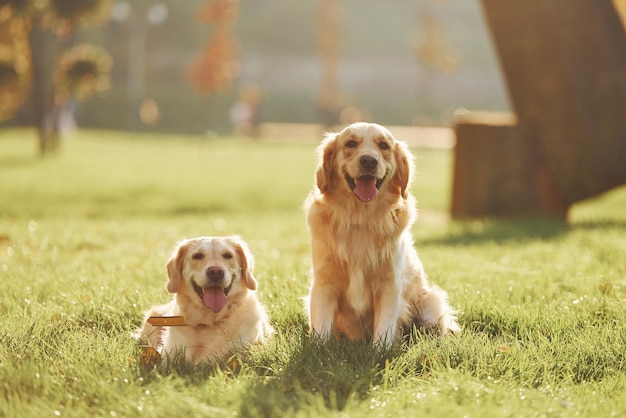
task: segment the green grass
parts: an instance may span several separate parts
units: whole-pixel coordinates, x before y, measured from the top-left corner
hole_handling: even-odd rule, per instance
[[[336,416],[601,417],[626,416],[626,187],[572,208],[569,225],[542,220],[449,222],[444,212],[449,202],[451,156],[448,150],[415,150],[419,169],[414,188],[422,215],[414,229],[415,241],[432,281],[447,289],[465,332],[459,336],[440,339],[417,332],[384,352],[364,344],[335,341],[325,345],[306,339],[307,325],[301,299],[307,292],[310,266],[309,245],[301,204],[313,182],[315,143],[271,144],[234,138],[211,140],[191,137],[143,136],[110,132],[80,132],[65,142],[60,154],[43,159],[36,156],[34,134],[26,130],[0,131],[0,417],[51,416],[278,416]],[[255,255],[260,300],[265,303],[278,334],[267,347],[254,347],[229,363],[192,369],[175,361],[151,368],[140,365],[141,349],[129,334],[139,326],[144,309],[168,300],[164,265],[175,243],[185,237],[235,233],[244,236]]]

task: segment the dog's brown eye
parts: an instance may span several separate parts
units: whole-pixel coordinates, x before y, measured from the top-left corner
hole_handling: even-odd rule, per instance
[[[197,260],[199,260],[203,258],[205,256],[201,253],[196,253],[192,255],[192,259]]]
[[[224,259],[230,259],[234,256],[232,254],[227,252],[228,253],[225,253],[222,255]]]
[[[345,143],[345,147],[350,148],[355,148],[357,146],[357,142],[354,140],[350,140]]]
[[[382,150],[389,150],[390,148],[389,144],[385,142],[380,142],[379,144],[379,148]]]

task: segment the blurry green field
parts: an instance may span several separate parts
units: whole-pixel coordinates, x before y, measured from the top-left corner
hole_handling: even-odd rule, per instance
[[[0,329],[0,416],[286,416],[500,416],[593,417],[626,416],[626,187],[573,208],[569,225],[542,220],[449,222],[445,213],[449,203],[451,153],[443,150],[415,150],[419,171],[413,188],[422,214],[414,230],[416,244],[432,281],[447,289],[465,332],[458,337],[439,339],[418,333],[384,353],[363,344],[336,342],[323,346],[305,340],[307,327],[301,299],[307,292],[310,265],[309,241],[301,205],[312,184],[315,162],[314,143],[273,144],[235,138],[211,140],[197,137],[153,136],[111,132],[79,132],[66,141],[60,154],[43,159],[36,156],[34,133],[23,130],[0,131]],[[152,304],[168,301],[164,265],[175,243],[186,236],[242,234],[255,254],[259,293],[279,333],[268,347],[256,347],[231,364],[192,370],[176,363],[148,369],[139,366],[141,351],[129,334],[140,324],[142,312]]]

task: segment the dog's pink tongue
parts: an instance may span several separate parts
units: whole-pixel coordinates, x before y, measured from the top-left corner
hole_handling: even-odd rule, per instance
[[[226,304],[227,300],[226,295],[223,288],[215,286],[208,289],[204,290],[203,297],[203,301],[206,306],[211,309],[214,313],[218,313],[223,309]]]
[[[376,178],[372,176],[361,176],[355,180],[356,186],[353,191],[356,196],[361,200],[365,202],[369,202],[373,200],[378,195],[378,190],[376,187]]]

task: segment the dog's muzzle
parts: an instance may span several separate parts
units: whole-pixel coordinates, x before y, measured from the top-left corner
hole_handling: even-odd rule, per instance
[[[344,175],[349,186],[352,191],[358,199],[364,202],[370,202],[375,199],[381,186],[385,179],[385,177],[379,179],[374,175],[379,163],[377,158],[367,155],[362,155],[359,159],[359,163],[361,174],[358,178],[353,178],[347,173]]]
[[[206,274],[209,279],[210,286],[206,288],[199,286],[196,282],[192,280],[192,284],[195,291],[203,302],[205,306],[212,310],[214,313],[218,313],[223,309],[227,302],[227,297],[232,287],[232,281],[229,286],[225,288],[214,283],[222,282],[224,277],[224,273],[223,269],[216,267],[209,267]]]

